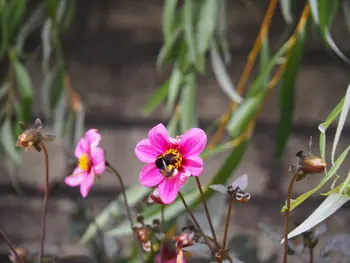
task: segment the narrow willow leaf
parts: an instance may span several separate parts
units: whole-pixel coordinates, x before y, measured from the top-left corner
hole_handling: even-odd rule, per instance
[[[265,68],[261,71],[250,87],[247,93],[247,98],[256,96],[258,94],[264,91],[266,91],[267,86],[264,86],[264,82],[274,68],[279,62],[280,58],[285,54],[288,49],[288,45],[284,44],[274,55],[267,64]]]
[[[327,197],[320,205],[305,221],[292,231],[288,234],[288,239],[292,238],[301,234],[309,230],[315,226],[322,222],[334,213],[348,201],[349,201],[349,198],[345,197],[344,196],[337,193],[333,193]],[[283,239],[282,242],[284,241]]]
[[[8,93],[8,86],[9,88],[8,82],[5,82],[1,85],[0,90],[0,100],[2,100]]]
[[[344,20],[347,27],[348,32],[350,33],[350,1],[348,0],[344,0],[343,3],[342,9],[343,11]]]
[[[260,51],[259,62],[260,72],[263,72],[268,65],[268,64],[270,60],[270,57],[269,42],[267,34],[266,36],[262,38],[261,46]],[[266,88],[267,87],[270,77],[270,73],[269,73],[264,77],[263,84]]]
[[[350,106],[350,83],[349,85],[344,99],[344,103],[340,115],[336,132],[334,139],[332,148],[331,157],[332,164],[334,163],[334,159],[336,151],[337,146],[346,120]]]
[[[219,1],[203,0],[201,7],[197,24],[196,36],[198,49],[201,56],[203,56],[209,48],[211,44],[210,42],[213,36],[216,27],[218,11],[218,7]]]
[[[231,59],[230,48],[227,37],[227,17],[226,12],[227,14],[227,9],[226,5],[227,1],[225,0],[221,0],[218,4],[218,26],[218,40],[217,38],[218,45],[222,51],[224,57],[224,61],[226,65],[230,63]]]
[[[260,105],[262,101],[262,96],[257,96],[255,97],[246,99],[241,105],[233,114],[227,125],[227,129],[230,135],[234,138],[235,138],[245,130],[250,122],[256,114],[258,112]]]
[[[57,68],[56,66],[53,68],[45,74],[44,74],[40,89],[41,93],[40,100],[41,98],[41,106],[46,117],[50,117],[51,115],[50,101],[51,93],[51,89],[57,76]]]
[[[170,136],[175,138],[177,136],[178,132],[178,126],[179,118],[177,113],[175,112],[169,122],[167,126],[167,129]]]
[[[123,196],[120,194],[118,197],[118,199],[112,202],[104,209],[102,213],[95,218],[94,222],[90,224],[80,241],[81,244],[86,244],[99,234],[100,232],[104,230],[109,220],[118,217],[125,209],[123,200]],[[148,193],[150,193],[151,189],[138,185],[131,188],[126,191],[126,195],[128,200],[129,206],[133,206],[143,199]],[[130,229],[131,234],[130,224],[128,220],[126,227]]]
[[[12,160],[18,165],[22,164],[21,156],[19,151],[17,151],[15,144],[15,139],[13,135],[13,132],[11,120],[7,119],[6,118],[2,125],[1,130],[1,137],[0,139],[3,147],[5,151]]]
[[[318,4],[318,0],[309,0],[309,4],[311,9],[311,13],[316,24],[319,24],[320,21],[319,16]]]
[[[66,113],[68,110],[68,103],[66,93],[66,91],[64,91],[60,96],[59,100],[56,107],[55,106],[54,115],[54,131],[56,135],[58,138],[62,138],[63,137],[64,129],[64,125],[66,122]]]
[[[281,10],[284,18],[287,24],[292,24],[293,22],[293,18],[291,10],[291,6],[292,2],[291,0],[280,0]]]
[[[80,138],[82,138],[84,134],[85,127],[84,122],[85,124],[85,110],[83,106],[81,104],[81,106],[77,112],[76,115],[75,127],[74,138],[73,144],[75,145],[79,142]]]
[[[30,34],[40,26],[44,20],[45,16],[45,13],[46,9],[44,3],[42,3],[36,7],[29,16],[25,23],[24,22],[22,26],[20,29],[16,39],[15,49],[17,54],[21,54],[23,49],[24,44]]]
[[[175,64],[172,74],[170,78],[168,94],[167,109],[168,112],[172,112],[174,108],[176,100],[177,99],[181,84],[182,84],[183,76],[183,74],[177,64]]]
[[[43,26],[41,31],[42,51],[42,71],[44,75],[48,73],[49,69],[49,61],[52,49],[51,43],[52,29],[52,19],[50,18],[48,18],[45,22]]]
[[[176,10],[177,0],[165,0],[164,4],[163,13],[163,21],[162,25],[164,40],[165,43],[169,43],[171,41],[171,37],[173,33],[174,28],[175,16]]]
[[[349,152],[350,148],[350,146],[348,146],[338,158],[335,162],[333,166],[331,168],[325,175],[317,187],[316,187],[301,195],[292,201],[290,207],[290,211],[291,211],[301,204],[303,202],[313,194],[319,190],[323,185],[333,177],[346,158]],[[282,212],[286,210],[286,206],[283,206],[282,211]]]
[[[184,85],[182,89],[181,96],[181,110],[180,127],[180,131],[183,133],[189,129],[198,126],[197,120],[196,109],[195,111],[196,101],[196,87],[197,89],[196,80],[196,74],[197,73],[193,72],[192,73],[188,73],[184,78]]]
[[[180,37],[183,30],[183,25],[179,25],[174,31],[171,36],[169,41],[165,43],[161,49],[157,58],[157,62],[156,63],[157,69],[160,69],[163,64],[167,61],[172,59],[176,57],[175,54],[179,51],[179,47],[175,46]]]
[[[277,157],[281,158],[283,154],[285,148],[291,131],[293,119],[294,106],[295,94],[296,83],[300,67],[300,63],[302,58],[303,49],[305,37],[305,26],[297,36],[296,41],[293,47],[289,50],[287,59],[288,59],[286,66],[281,79],[281,83],[279,93],[279,111],[280,115],[279,120],[277,138],[277,144],[276,153]]]
[[[194,11],[195,6],[193,2],[195,0],[185,0],[184,3],[184,33],[188,49],[189,59],[193,65],[196,65],[197,59],[197,55],[196,42],[195,38],[194,29],[196,18],[194,17],[195,13]]]
[[[167,80],[159,87],[149,100],[147,104],[145,105],[144,109],[145,113],[150,114],[163,102],[164,102],[168,93],[169,85],[169,80]]]
[[[30,77],[25,67],[17,60],[15,60],[13,65],[15,70],[18,87],[21,98],[21,102],[22,114],[21,114],[23,122],[28,123],[30,119],[31,115],[31,109],[34,91]]]
[[[225,92],[228,97],[239,104],[243,101],[242,97],[236,92],[234,85],[231,80],[227,72],[224,64],[217,49],[216,43],[214,41],[211,46],[210,53],[211,62],[213,71],[221,89]]]
[[[338,116],[340,113],[343,107],[344,101],[344,97],[332,111],[327,118],[325,122],[321,123],[318,127],[318,128],[320,132],[320,143],[319,141],[320,146],[320,150],[321,158],[324,160],[326,160],[326,152],[325,154],[326,148],[326,134],[325,134],[327,129],[333,122]]]

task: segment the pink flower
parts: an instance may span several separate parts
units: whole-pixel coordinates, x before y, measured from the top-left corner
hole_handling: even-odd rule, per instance
[[[146,164],[141,170],[139,177],[140,183],[147,187],[154,187],[158,186],[159,196],[163,203],[168,204],[172,203],[176,198],[180,187],[186,182],[189,176],[199,176],[203,170],[203,161],[199,155],[204,150],[207,141],[207,137],[204,131],[198,128],[193,128],[189,130],[182,135],[175,138],[170,137],[167,130],[163,124],[159,124],[151,129],[148,134],[148,139],[143,139],[136,145],[135,152],[138,159]]]
[[[73,187],[80,186],[80,191],[83,198],[85,198],[93,185],[95,176],[102,173],[105,169],[105,165],[104,150],[98,146],[101,140],[101,136],[96,129],[89,129],[85,134],[85,135],[78,143],[74,153],[78,160],[78,167],[74,170],[72,175],[65,178],[65,182],[68,186]]]

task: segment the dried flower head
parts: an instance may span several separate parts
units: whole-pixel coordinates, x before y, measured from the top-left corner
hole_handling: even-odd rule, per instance
[[[26,147],[25,151],[27,152],[32,145],[39,153],[41,149],[40,143],[44,140],[53,141],[56,137],[52,134],[47,134],[43,135],[41,132],[42,127],[42,123],[40,119],[37,118],[34,123],[34,127],[29,127],[25,124],[21,122],[20,123],[21,128],[24,130],[18,137],[16,144],[16,146],[21,147]]]
[[[207,136],[203,130],[196,128],[190,129],[181,136],[174,138],[170,137],[167,130],[163,124],[159,124],[151,129],[148,134],[148,138],[140,141],[135,148],[135,153],[139,160],[147,164],[141,170],[139,177],[140,183],[146,187],[158,187],[159,197],[164,204],[170,204],[176,199],[179,189],[187,180],[191,176],[198,176],[202,174],[203,168],[203,161],[199,155],[205,148],[207,140]]]

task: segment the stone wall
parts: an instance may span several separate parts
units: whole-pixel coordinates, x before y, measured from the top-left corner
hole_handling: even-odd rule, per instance
[[[143,111],[143,107],[158,86],[168,77],[169,67],[158,73],[155,67],[156,56],[162,44],[161,25],[162,1],[108,1],[100,3],[79,0],[77,9],[79,13],[70,32],[64,37],[64,47],[69,60],[69,70],[74,88],[78,91],[86,105],[87,113],[87,127],[97,127],[103,135],[102,145],[106,150],[109,159],[125,177],[126,186],[138,184],[138,172],[141,166],[134,156],[134,147],[138,140],[146,136],[148,129],[159,122],[167,122],[169,117],[161,107],[148,117]],[[257,220],[270,223],[278,227],[283,226],[283,216],[279,211],[285,197],[290,175],[287,171],[290,161],[295,162],[295,151],[306,149],[309,136],[314,136],[314,152],[318,151],[318,124],[323,121],[344,94],[349,82],[347,67],[326,52],[318,38],[310,34],[297,83],[297,96],[293,132],[282,160],[277,162],[274,155],[278,117],[277,89],[273,94],[260,117],[247,153],[236,174],[247,173],[250,179],[248,190],[252,195],[252,202],[236,209],[231,228],[237,234],[245,233],[254,238],[259,248],[259,257],[266,257],[276,246],[267,242],[257,230]],[[17,244],[28,244],[34,247],[38,245],[42,204],[42,196],[34,189],[44,181],[44,160],[41,154],[31,151],[24,155],[24,166],[16,169],[9,162],[1,166],[2,172],[0,179],[0,224],[7,232],[12,241]],[[82,249],[67,233],[71,216],[76,209],[77,191],[69,189],[62,184],[63,177],[69,174],[69,157],[65,153],[60,139],[48,146],[50,154],[51,183],[57,185],[53,190],[49,208],[47,242],[50,252],[76,253]],[[268,1],[228,1],[228,32],[232,53],[232,62],[228,69],[233,80],[236,84],[245,65],[246,56],[253,43],[264,15]],[[218,85],[208,67],[208,75],[199,78],[197,109],[203,128],[228,109],[229,101]],[[119,191],[114,178],[107,175],[99,180],[86,201],[91,214],[98,214]],[[328,221],[330,233],[344,231],[349,222],[347,206]],[[279,9],[272,25],[271,43],[275,44],[283,39],[284,25]],[[227,154],[223,153],[209,160],[203,176],[203,183],[207,182],[218,168]],[[310,214],[323,199],[316,195],[295,213],[295,218],[301,219]],[[340,22],[333,34],[340,47],[347,48],[348,38],[346,30]],[[314,187],[319,181],[319,176],[309,176],[302,185],[296,185],[295,195]],[[41,80],[40,61],[35,61],[31,66],[31,73],[37,88]],[[350,143],[349,128],[347,125],[338,149],[343,149]],[[335,134],[335,128],[331,126],[329,134],[330,138]],[[344,175],[349,165],[345,165],[339,175]],[[23,190],[18,194],[13,186],[19,186]],[[39,114],[39,107],[35,106],[34,111]],[[331,139],[326,147],[331,148]],[[37,106],[41,102],[37,95]]]

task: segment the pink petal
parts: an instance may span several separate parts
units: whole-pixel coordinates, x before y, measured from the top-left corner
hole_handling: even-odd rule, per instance
[[[87,154],[88,152],[88,147],[85,139],[83,138],[81,138],[78,143],[75,149],[75,152],[74,153],[77,158],[80,158],[83,154]]]
[[[101,140],[101,135],[99,134],[97,129],[89,129],[85,134],[85,139],[87,143],[88,146],[90,146],[90,148],[98,146]]]
[[[88,194],[93,185],[94,181],[94,175],[95,177],[94,170],[95,169],[91,169],[91,172],[87,175],[85,176],[84,180],[81,185],[80,187],[80,191],[83,198],[85,198]]]
[[[65,182],[68,186],[73,187],[80,185],[83,181],[86,175],[86,172],[82,171],[78,166],[74,171],[72,175],[65,178]]]
[[[158,169],[153,162],[152,164],[148,164],[144,166],[141,170],[139,175],[139,179],[140,183],[146,187],[153,187],[157,185],[165,179]]]
[[[186,168],[187,167],[182,166],[179,171],[180,177],[180,186],[184,185],[187,181],[188,179],[191,175],[190,171]]]
[[[95,147],[91,149],[91,158],[93,166],[93,170],[94,169],[96,174],[100,174],[104,172],[105,168],[105,162],[104,151],[102,148],[98,147]]]
[[[160,183],[158,187],[160,197],[163,202],[163,203],[168,204],[172,203],[176,198],[179,190],[180,184],[180,177],[179,175],[172,178],[163,180],[164,181]]]
[[[159,155],[163,153],[154,146],[152,145],[148,139],[143,139],[136,145],[135,149],[135,153],[138,159],[143,162],[146,163],[154,163],[156,159]]]
[[[192,128],[184,133],[181,138],[180,141],[180,148],[182,152],[183,156],[195,155],[199,155],[204,149],[206,145],[207,141],[207,137],[205,133],[202,129],[196,128]]]
[[[171,148],[172,145],[170,141],[171,137],[170,138],[167,130],[163,124],[158,124],[158,125],[154,127],[149,131],[148,136],[149,140],[151,145],[155,146],[159,151],[163,152],[170,148]]]
[[[197,155],[192,155],[184,158],[183,165],[184,166],[186,167],[193,176],[198,176],[202,174],[203,170],[203,161],[201,157]]]
[[[187,181],[189,177],[188,176],[180,175],[180,183],[179,181],[180,187],[184,185]]]

